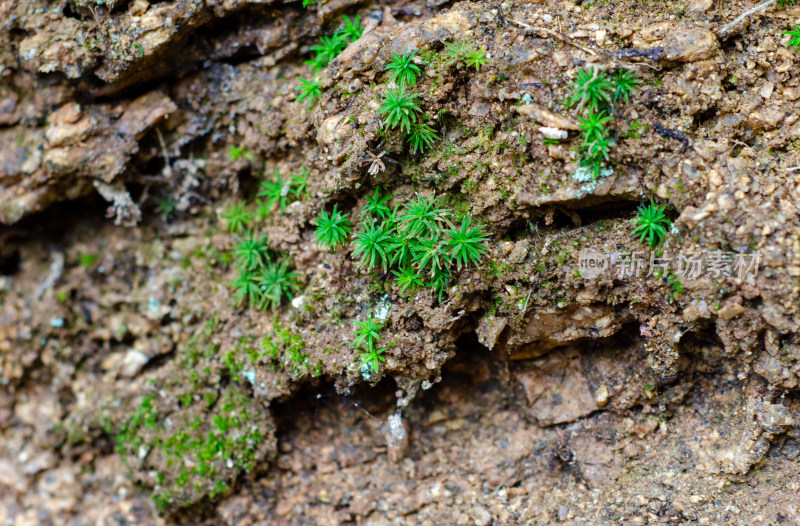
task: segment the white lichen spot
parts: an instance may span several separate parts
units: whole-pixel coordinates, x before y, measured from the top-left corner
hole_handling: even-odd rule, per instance
[[[613,169],[607,167],[600,169],[596,177],[593,170],[590,166],[582,165],[577,168],[573,174],[573,180],[577,182],[584,183],[580,188],[578,192],[578,198],[586,194],[590,194],[594,192],[600,179],[606,178],[613,174]]]
[[[388,295],[384,295],[380,302],[376,305],[375,310],[375,318],[384,322],[388,316],[392,304],[388,301]]]
[[[305,297],[303,294],[292,299],[291,304],[294,309],[299,310],[304,306],[305,302]]]

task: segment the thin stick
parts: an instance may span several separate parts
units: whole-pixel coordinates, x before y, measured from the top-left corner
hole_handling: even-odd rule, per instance
[[[155,129],[157,133],[160,145],[163,158],[164,158],[167,178],[172,176],[172,169],[170,163],[170,159],[164,139],[160,130],[157,126]]]
[[[742,14],[729,24],[720,31],[720,35],[726,36],[728,32],[732,30],[735,26],[747,17],[752,14],[764,9],[770,5],[775,3],[777,0],[768,0],[749,10]]]
[[[570,38],[566,37],[563,35],[547,28],[537,27],[531,26],[525,23],[512,19],[509,20],[527,31],[533,31],[546,34],[556,38],[585,52],[597,57],[597,53],[587,48],[576,43]]]

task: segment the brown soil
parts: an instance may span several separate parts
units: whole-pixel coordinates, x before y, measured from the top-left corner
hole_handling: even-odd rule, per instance
[[[3,524],[800,524],[800,215],[800,62],[783,32],[800,23],[800,5],[772,6],[729,27],[753,3],[703,0],[650,2],[411,2],[392,4],[334,0],[308,7],[251,0],[6,1],[0,3],[0,281],[0,519]],[[403,295],[389,272],[360,270],[350,247],[331,253],[315,243],[313,218],[336,203],[356,224],[368,197],[378,187],[398,204],[416,193],[440,195],[455,212],[468,213],[491,234],[482,264],[457,271],[442,299],[427,290]],[[309,169],[309,191],[255,226],[298,272],[299,295],[272,312],[237,305],[230,285],[235,273],[230,253],[235,241],[221,215],[234,202],[254,203],[260,181]],[[671,255],[720,251],[761,256],[758,274],[688,278],[604,275],[590,279],[579,265],[581,251],[644,253],[647,248],[630,234],[636,207],[652,198],[665,205],[674,225],[660,249]],[[613,110],[612,172],[589,191],[572,178],[578,164],[576,111],[565,104],[578,68],[630,69],[642,82],[629,101]],[[399,133],[383,131],[377,109],[388,85],[387,61],[407,48],[417,49],[423,71],[415,90],[441,138],[424,154],[412,154]],[[309,78],[310,47],[337,28],[342,15],[358,16],[365,31],[320,74],[323,96],[311,109],[296,101],[297,76]],[[352,323],[370,315],[384,319],[385,362],[377,374],[361,366]],[[489,62],[479,70],[445,63],[444,43],[463,39],[486,51]],[[374,173],[360,160],[385,148],[393,161]],[[557,144],[543,140],[542,126],[570,133]]]

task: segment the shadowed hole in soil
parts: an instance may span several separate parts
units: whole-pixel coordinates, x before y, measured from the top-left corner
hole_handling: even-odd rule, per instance
[[[599,222],[617,219],[627,219],[633,216],[639,206],[638,202],[626,200],[616,200],[603,203],[599,203],[591,208],[577,209],[566,207],[553,207],[552,222],[547,224],[545,208],[537,209],[531,218],[517,220],[508,231],[508,235],[511,241],[517,241],[534,235],[561,230],[572,230],[577,228],[586,227]]]
[[[718,116],[718,111],[716,106],[713,106],[705,110],[694,115],[694,129],[699,130],[704,129],[710,127],[711,121]]]
[[[60,243],[66,241],[65,237],[78,228],[83,221],[91,221],[94,225],[109,220],[105,218],[108,203],[99,196],[94,190],[87,195],[77,199],[53,204],[47,207],[44,211],[30,214],[8,229],[13,229],[14,233],[9,235],[9,238],[19,239],[21,245],[31,238],[38,238],[42,241],[52,243]],[[0,231],[0,239],[2,239],[2,231]]]
[[[385,377],[374,386],[364,383],[351,386],[351,395],[341,395],[337,393],[333,382],[328,381],[303,384],[288,400],[272,403],[271,408],[276,427],[276,434],[279,445],[285,437],[300,433],[311,423],[315,421],[317,413],[323,408],[333,407],[342,412],[355,411],[366,418],[372,418],[378,415],[384,416],[395,406],[397,385],[392,377]]]
[[[635,212],[638,206],[638,202],[626,201],[621,200],[619,201],[612,201],[599,204],[590,208],[573,210],[580,218],[582,226],[587,226],[600,221],[605,221],[613,219],[626,218],[631,217]]]
[[[134,98],[156,89],[165,81],[176,78],[220,64],[236,66],[255,60],[278,49],[289,42],[279,44],[262,52],[257,45],[258,38],[253,35],[277,19],[294,15],[296,19],[302,20],[302,4],[298,2],[279,10],[272,6],[249,5],[222,18],[214,18],[173,38],[168,48],[155,55],[149,55],[143,59],[147,64],[159,67],[139,68],[147,72],[134,77],[122,78],[116,82],[109,84],[94,76],[85,80],[92,83],[95,90],[85,90],[89,95],[86,101],[104,102],[126,97]],[[328,32],[332,33],[342,20],[338,17]],[[294,54],[280,58],[280,63],[294,58]],[[81,93],[76,96],[80,99]]]
[[[412,414],[415,408],[427,413],[437,406],[454,403],[459,399],[468,399],[478,394],[503,390],[508,387],[508,356],[503,352],[490,350],[479,342],[474,332],[469,332],[460,336],[456,342],[456,355],[443,366],[440,381],[427,391],[421,391],[410,405]]]
[[[291,442],[309,431],[310,428],[333,423],[327,421],[332,412],[338,415],[336,423],[347,420],[349,425],[357,425],[360,420],[377,418],[383,421],[396,409],[398,385],[392,377],[386,376],[374,386],[364,383],[352,386],[350,395],[338,394],[333,383],[328,381],[304,384],[289,399],[271,404],[279,447],[281,443]],[[433,407],[451,402],[448,397],[455,393],[460,397],[469,398],[486,391],[501,388],[502,382],[496,381],[507,377],[507,359],[505,354],[491,351],[479,343],[474,331],[461,336],[456,343],[456,355],[444,365],[441,376],[442,380],[426,391],[420,391],[408,407],[411,413],[418,411],[427,412]]]
[[[7,276],[14,275],[19,271],[20,257],[20,252],[16,247],[10,246],[2,246],[0,249],[0,275]]]

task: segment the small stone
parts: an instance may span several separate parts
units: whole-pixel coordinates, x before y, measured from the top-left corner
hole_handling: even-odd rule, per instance
[[[493,349],[497,342],[499,336],[507,324],[507,320],[503,318],[488,314],[479,321],[476,331],[476,334],[480,343],[489,349]]]
[[[719,48],[719,43],[714,33],[709,30],[701,28],[675,28],[669,31],[662,42],[665,52],[664,56],[668,61],[689,62],[693,62],[710,58],[716,53]]]
[[[149,357],[141,351],[135,349],[131,349],[126,353],[121,365],[120,374],[125,377],[134,377],[149,360]]]
[[[81,107],[78,103],[72,102],[66,104],[53,113],[49,119],[52,124],[73,124],[77,122],[82,115]]]
[[[242,524],[250,510],[252,502],[252,497],[248,495],[243,495],[230,498],[220,503],[217,509],[217,513],[223,519],[224,523],[232,526]]]
[[[714,0],[691,0],[688,6],[690,12],[700,13],[708,11],[712,6]]]
[[[305,303],[305,297],[303,294],[292,299],[291,304],[294,309],[298,310],[302,309]]]
[[[482,506],[476,506],[470,509],[470,515],[475,522],[473,523],[477,526],[485,526],[491,523],[492,517],[488,510]]]
[[[402,417],[400,411],[390,415],[387,422],[388,426],[386,438],[388,456],[391,462],[397,463],[407,455],[409,442],[409,434],[408,423]]]
[[[538,130],[544,137],[549,139],[560,140],[568,138],[568,131],[553,127],[540,127]]]
[[[709,170],[708,177],[709,183],[715,187],[721,186],[723,182],[722,178],[720,174],[717,170]]]
[[[683,316],[688,321],[695,321],[701,318],[710,318],[710,312],[707,303],[703,300],[694,300],[684,309]]]
[[[19,465],[8,460],[0,459],[0,487],[4,493],[9,490],[13,490],[19,492],[23,492],[27,487],[27,483],[26,479],[23,475]]]
[[[718,310],[717,314],[721,319],[730,320],[745,311],[745,309],[741,304],[742,297],[738,296],[734,296],[726,301],[722,308]]]
[[[475,116],[479,117],[483,117],[487,115],[491,109],[489,103],[485,100],[477,100],[472,106],[469,111],[469,114]]]
[[[599,389],[595,392],[595,400],[598,406],[603,407],[607,405],[609,397],[608,387],[605,385],[601,385]]]
[[[760,88],[759,93],[764,99],[769,99],[771,96],[773,92],[774,88],[774,84],[770,82],[767,82]]]

